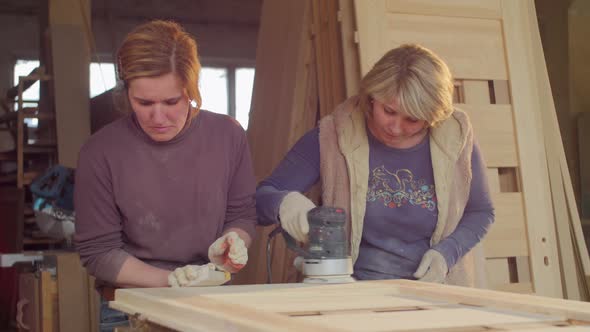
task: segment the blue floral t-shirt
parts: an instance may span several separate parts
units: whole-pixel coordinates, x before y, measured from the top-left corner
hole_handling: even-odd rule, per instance
[[[369,179],[367,195],[366,211],[363,228],[363,234],[358,257],[355,267],[355,273],[359,279],[392,278],[411,278],[425,251],[430,248],[430,238],[436,226],[438,211],[428,136],[416,146],[406,149],[391,148],[377,141],[368,131],[370,152],[369,163]]]

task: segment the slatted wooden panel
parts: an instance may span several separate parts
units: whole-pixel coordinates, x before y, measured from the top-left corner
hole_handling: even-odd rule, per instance
[[[388,50],[405,43],[418,43],[433,50],[447,62],[457,81],[455,102],[470,115],[476,136],[484,154],[496,208],[496,221],[484,243],[489,263],[488,269],[498,274],[492,278],[494,288],[521,292],[534,291],[539,294],[562,297],[551,201],[542,136],[534,107],[535,91],[531,83],[530,68],[522,65],[529,51],[516,41],[526,39],[530,27],[520,22],[523,18],[513,13],[520,6],[534,6],[531,1],[480,0],[476,1],[453,0],[449,1],[425,0],[418,1],[400,0],[382,0],[368,1],[356,0],[355,5],[359,43],[359,53],[362,73],[366,73],[374,62]],[[523,272],[532,269],[533,280]]]
[[[515,294],[511,294],[405,280],[373,281],[339,285],[307,285],[297,284],[240,286],[174,289],[167,288],[153,289],[118,289],[112,307],[131,314],[135,314],[160,325],[182,331],[388,331],[523,331],[550,331],[559,326],[561,332],[576,328],[571,320],[587,330],[590,326],[590,304],[578,302]]]

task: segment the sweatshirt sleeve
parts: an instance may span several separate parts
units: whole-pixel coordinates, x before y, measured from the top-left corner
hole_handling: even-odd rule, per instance
[[[273,172],[271,176],[261,182],[256,191],[256,207],[258,216],[258,220],[261,225],[271,225],[278,222],[278,217],[280,204],[285,195],[292,191],[297,191],[303,193],[307,191],[318,181],[320,174],[319,130],[320,129],[316,127],[305,134],[299,140],[291,149]]]
[[[445,258],[449,269],[455,265],[464,255],[483,239],[487,232],[495,217],[493,204],[489,190],[485,169],[485,165],[478,145],[474,144],[472,155],[472,178],[469,198],[465,208],[463,216],[454,232],[449,236],[437,244],[433,248],[441,253]]]
[[[87,269],[90,274],[103,281],[113,284],[124,262],[129,255],[123,248],[122,231],[122,218],[116,205],[113,193],[112,178],[107,162],[102,154],[85,146],[81,150],[76,171],[74,200],[76,217],[74,242],[82,263]]]
[[[230,178],[225,218],[224,230],[231,228],[240,228],[249,234],[253,240],[256,234],[256,211],[255,192],[256,184],[249,147],[245,133],[243,129],[239,127],[240,131],[235,160],[235,164],[233,168],[233,173]]]

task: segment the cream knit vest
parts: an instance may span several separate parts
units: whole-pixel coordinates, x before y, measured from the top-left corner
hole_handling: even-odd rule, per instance
[[[353,97],[338,106],[334,113],[323,118],[319,125],[320,159],[322,198],[323,205],[342,207],[346,209],[348,216],[349,233],[353,263],[357,259],[363,228],[369,172],[369,148],[364,116],[357,106],[359,98]],[[452,116],[430,131],[430,145],[438,207],[438,222],[430,241],[432,246],[451,234],[457,226],[461,218],[468,199],[471,180],[471,157],[473,146],[473,134],[470,122],[466,114],[456,109]],[[483,252],[480,243],[451,268],[445,283],[457,285],[485,288],[484,263]]]

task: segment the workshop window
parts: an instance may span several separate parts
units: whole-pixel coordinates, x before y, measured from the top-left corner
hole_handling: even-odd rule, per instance
[[[248,126],[249,114],[253,88],[255,69],[252,67],[242,67],[221,66],[217,67],[203,67],[201,73],[199,86],[203,103],[201,108],[214,112],[229,115],[237,119],[245,130]]]
[[[202,108],[213,112],[230,115],[238,120],[245,130],[248,126],[249,114],[255,71],[254,67],[212,66],[202,67],[199,85],[203,103]],[[91,98],[115,87],[116,83],[115,68],[113,63],[90,63],[90,94]],[[34,69],[40,65],[38,60],[25,60],[19,59],[16,63],[14,69],[14,85],[18,84],[19,76],[26,76]],[[36,107],[39,99],[39,83],[37,82],[23,93],[24,107]],[[38,119],[26,119],[28,126],[34,128],[38,127]]]
[[[236,82],[235,96],[236,102],[235,113],[235,117],[240,123],[244,129],[248,129],[249,114],[251,102],[255,72],[254,68],[242,67],[244,68],[237,68],[235,76]]]
[[[228,103],[228,72],[227,68],[203,67],[201,70],[200,76],[199,89],[201,94],[202,102],[201,108],[213,112],[223,114],[229,114]]]
[[[19,76],[27,76],[33,70],[39,66],[39,61],[35,60],[17,60],[14,69],[14,78],[13,83],[16,87],[19,83]],[[37,107],[39,99],[40,88],[38,87],[40,86],[39,82],[35,82],[30,88],[23,92],[23,107]],[[38,127],[38,119],[34,118],[28,118],[24,120],[26,121],[28,127],[32,127],[34,128]],[[18,105],[16,102],[14,105],[14,110],[18,109]]]
[[[113,63],[90,63],[90,99],[105,92],[115,87],[116,83],[115,72],[115,68]]]

